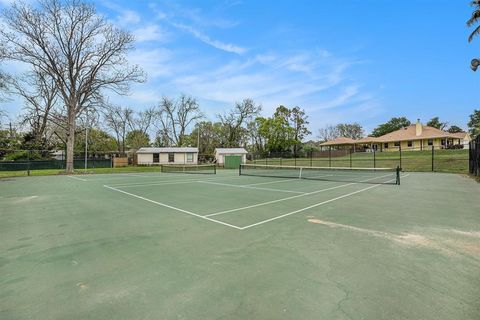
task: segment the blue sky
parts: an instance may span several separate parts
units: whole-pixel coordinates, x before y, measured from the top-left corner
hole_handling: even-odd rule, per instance
[[[111,101],[138,109],[156,104],[163,95],[176,96],[183,92],[197,97],[208,119],[214,120],[215,115],[233,106],[234,102],[249,97],[263,105],[264,115],[270,115],[278,105],[299,106],[307,111],[313,138],[320,127],[341,122],[360,122],[368,132],[376,126],[394,116],[407,116],[412,122],[419,118],[424,122],[434,116],[465,128],[470,113],[480,106],[478,94],[480,75],[469,70],[469,62],[475,56],[480,56],[480,37],[468,45],[467,38],[469,31],[465,23],[472,11],[467,0],[419,0],[393,1],[378,0],[264,1],[220,0],[216,1],[96,1],[97,9],[115,24],[132,32],[137,37],[136,49],[128,54],[130,62],[141,65],[148,74],[148,83],[133,86],[131,94],[127,97],[110,97]],[[17,102],[3,105],[12,113],[20,111]],[[0,0],[4,5],[9,0]]]

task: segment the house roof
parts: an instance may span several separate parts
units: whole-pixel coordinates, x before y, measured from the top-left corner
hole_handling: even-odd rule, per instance
[[[463,139],[466,140],[471,140],[470,136],[468,132],[460,132],[456,133],[452,133],[452,135],[453,135],[457,138]]]
[[[378,137],[369,136],[356,140],[355,141],[356,144],[368,143],[377,142],[381,142]]]
[[[164,147],[160,148],[152,147],[143,147],[145,148],[141,148],[136,152],[141,154],[158,153],[186,153],[184,152],[193,153],[198,153],[198,148],[194,147]]]
[[[340,137],[333,140],[324,142],[320,144],[320,146],[324,146],[339,145],[352,145],[356,143],[356,140],[350,138],[344,137]]]
[[[248,154],[248,152],[243,148],[216,148],[215,151],[216,153],[223,154]]]
[[[416,140],[423,139],[442,138],[460,138],[454,134],[446,132],[436,128],[428,126],[422,126],[421,134],[419,135],[416,134],[416,124],[414,124],[409,126],[392,132],[384,135],[380,137],[375,141],[380,142],[390,142],[395,141]]]

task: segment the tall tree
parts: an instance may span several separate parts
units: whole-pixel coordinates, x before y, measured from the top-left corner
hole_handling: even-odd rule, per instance
[[[117,144],[116,139],[103,130],[96,128],[90,128],[88,131],[88,149],[89,153],[106,153],[111,152],[117,150]],[[85,135],[80,134],[75,141],[75,152],[83,152],[85,149]]]
[[[439,117],[433,117],[433,118],[429,120],[426,124],[428,126],[436,128],[444,131],[448,124],[447,122],[441,122],[439,119]]]
[[[336,139],[340,136],[337,125],[333,125],[329,124],[318,130],[318,132],[317,136],[319,140],[323,142]]]
[[[304,138],[311,133],[307,127],[309,123],[308,118],[305,112],[297,106],[291,109],[290,118],[294,132],[294,138],[295,142],[294,147],[294,154],[296,155],[301,144]]]
[[[411,125],[411,122],[405,117],[394,117],[387,122],[376,127],[372,132],[372,136],[377,137],[381,136],[386,134],[400,129],[404,127],[407,127]]]
[[[336,128],[339,136],[354,139],[358,139],[362,138],[364,134],[363,129],[361,125],[357,123],[348,124],[346,123],[341,123],[336,125]]]
[[[58,106],[58,90],[54,79],[38,69],[33,70],[17,78],[11,78],[9,82],[13,92],[24,100],[24,112],[21,117],[22,124],[28,124],[32,133],[33,141],[36,141],[38,146],[41,146],[46,139],[47,129],[49,122],[59,120],[53,117],[54,113],[52,113],[53,109]],[[65,126],[67,124],[61,123]]]
[[[158,107],[158,124],[157,122],[158,135],[157,139],[160,139],[167,146],[183,146],[187,131],[189,127],[199,121],[203,118],[203,114],[200,109],[198,102],[195,98],[182,94],[177,100],[166,97],[163,97]]]
[[[224,128],[225,139],[223,147],[237,147],[246,141],[246,137],[242,135],[246,134],[246,125],[260,113],[262,106],[256,104],[253,99],[248,98],[240,102],[235,103],[235,107],[224,114],[218,115],[218,117]]]
[[[129,124],[133,121],[132,119],[134,111],[130,108],[126,107],[122,107],[106,103],[102,109],[104,122],[108,128],[114,132],[116,138],[118,151],[121,154],[125,154],[125,147],[126,145],[125,141],[129,126]]]
[[[136,130],[132,130],[134,131],[129,131],[126,136],[126,144],[131,148],[137,150],[143,147],[149,147],[150,145],[150,139],[148,134],[143,132],[144,131]]]
[[[468,123],[467,123],[469,130],[470,134],[473,136],[480,134],[480,108],[478,111],[476,108],[470,116],[470,119]]]
[[[454,125],[452,125],[452,127],[451,125],[447,131],[450,133],[456,133],[463,132],[464,130],[458,126]]]
[[[258,129],[259,133],[263,138],[265,142],[265,147],[266,151],[271,152],[282,152],[289,151],[295,145],[296,141],[294,138],[295,131],[293,127],[290,126],[286,118],[280,113],[276,113],[272,118],[266,118],[260,117],[256,120],[259,124]]]
[[[0,41],[5,43],[5,49],[7,58],[28,64],[49,75],[53,78],[66,109],[68,131],[67,136],[67,157],[66,172],[73,173],[73,160],[76,118],[83,110],[99,99],[102,90],[108,89],[120,94],[128,92],[131,81],[144,81],[144,74],[138,66],[130,67],[126,59],[126,53],[131,49],[134,39],[131,34],[115,27],[104,17],[97,14],[94,6],[77,0],[43,0],[36,7],[25,3],[14,3],[2,16],[5,27],[0,29]]]

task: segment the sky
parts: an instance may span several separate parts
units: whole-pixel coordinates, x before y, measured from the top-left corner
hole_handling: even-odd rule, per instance
[[[359,122],[368,134],[373,128],[395,116],[405,116],[413,122],[419,119],[424,123],[434,116],[464,128],[473,109],[480,108],[479,98],[480,74],[472,72],[469,67],[471,58],[480,57],[480,36],[469,44],[467,38],[472,29],[467,29],[466,22],[472,11],[468,0],[406,0],[402,1],[364,0],[275,1],[271,0],[135,1],[94,1],[98,11],[115,25],[134,34],[136,39],[135,49],[128,53],[129,63],[140,65],[147,72],[147,83],[133,85],[130,95],[123,97],[110,95],[110,101],[139,110],[157,104],[162,96],[176,97],[183,93],[196,97],[208,120],[215,120],[216,114],[223,113],[245,98],[252,98],[263,107],[263,115],[270,116],[278,105],[290,107],[298,106],[306,110],[310,122],[311,138],[315,138],[318,129],[329,124]],[[0,105],[11,114],[17,114],[22,110],[19,100]],[[15,73],[23,68],[17,64],[7,64],[2,68]],[[0,0],[0,7],[8,5],[9,0]]]

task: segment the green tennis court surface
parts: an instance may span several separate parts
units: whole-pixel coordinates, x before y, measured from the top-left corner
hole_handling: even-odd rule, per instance
[[[400,186],[390,183],[394,176],[368,181],[331,181],[237,175],[237,170],[219,170],[216,175],[169,173],[150,173],[0,178],[0,319],[480,319],[480,184],[460,175],[419,173],[402,174]]]

